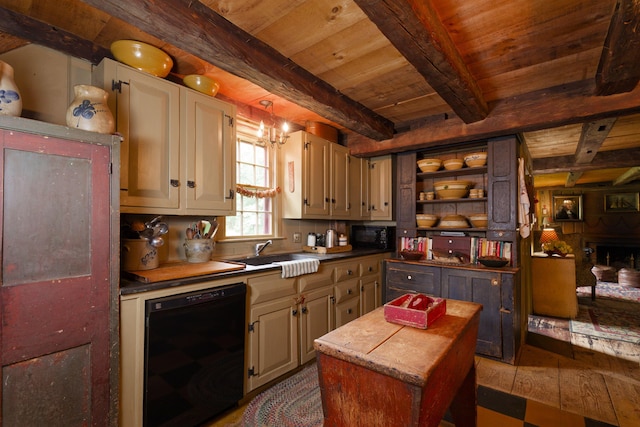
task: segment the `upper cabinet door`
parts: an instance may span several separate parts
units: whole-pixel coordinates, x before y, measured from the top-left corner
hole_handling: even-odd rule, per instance
[[[235,128],[234,123],[235,107],[210,97],[184,88],[181,93],[182,135],[183,140],[181,157],[185,160],[183,167],[184,175],[182,185],[186,187],[183,193],[184,200],[182,204],[188,214],[214,214],[235,215],[235,190]]]
[[[311,134],[307,134],[303,152],[305,169],[303,182],[304,190],[304,214],[310,217],[329,217],[330,212],[329,187],[329,142],[317,136]]]
[[[393,203],[392,199],[393,191],[393,159],[391,155],[373,158],[370,160],[370,180],[371,220],[393,220]]]
[[[337,219],[350,219],[350,189],[349,185],[350,181],[350,165],[349,152],[348,148],[334,143],[330,144],[331,150],[331,173],[330,177],[331,185],[331,206],[330,204],[331,217]]]
[[[129,212],[126,207],[163,208],[179,209],[180,174],[179,143],[180,135],[179,86],[122,66],[117,66],[116,81],[120,83],[120,91],[116,92],[117,102],[117,131],[123,135],[121,155],[121,203],[123,212]],[[141,209],[134,209],[136,213]]]

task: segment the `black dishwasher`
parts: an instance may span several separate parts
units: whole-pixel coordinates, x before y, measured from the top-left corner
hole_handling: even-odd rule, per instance
[[[246,284],[238,283],[195,292],[148,300],[145,309],[145,356],[144,427],[175,426],[185,427],[199,425],[235,405],[243,396]]]

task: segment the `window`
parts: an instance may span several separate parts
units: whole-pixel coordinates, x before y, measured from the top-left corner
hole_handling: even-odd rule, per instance
[[[269,237],[274,235],[274,208],[275,204],[274,193],[275,171],[272,150],[257,141],[256,133],[251,131],[258,128],[255,124],[238,122],[236,154],[236,180],[238,187],[236,194],[236,216],[226,217],[225,232],[227,238],[248,237]]]

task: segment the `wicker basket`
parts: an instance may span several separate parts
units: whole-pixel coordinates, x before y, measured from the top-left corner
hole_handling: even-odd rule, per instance
[[[640,287],[640,271],[633,269],[623,268],[618,271],[618,283],[624,286],[634,287],[636,288]]]

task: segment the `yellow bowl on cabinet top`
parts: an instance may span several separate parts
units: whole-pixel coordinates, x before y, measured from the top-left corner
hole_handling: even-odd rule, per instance
[[[453,158],[455,159],[448,159],[443,161],[443,165],[446,170],[454,170],[459,169],[463,167],[464,161],[463,159]]]
[[[137,69],[162,78],[166,77],[173,66],[173,62],[170,56],[160,49],[145,43],[133,40],[119,40],[112,43],[110,49],[116,60]]]
[[[220,86],[218,82],[206,76],[202,75],[191,74],[184,77],[183,82],[190,88],[211,96],[215,96],[218,91]]]
[[[422,159],[417,161],[418,167],[420,168],[421,172],[434,172],[440,169],[442,162],[440,159],[430,158],[428,159]]]
[[[464,156],[464,160],[465,164],[469,167],[480,167],[486,165],[487,156],[487,152],[477,152],[473,153],[470,153]]]

